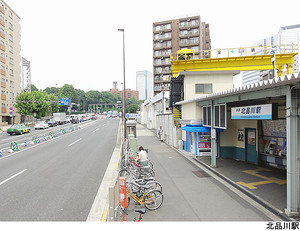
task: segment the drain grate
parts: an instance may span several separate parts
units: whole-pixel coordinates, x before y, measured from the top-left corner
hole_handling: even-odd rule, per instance
[[[197,171],[192,171],[197,177],[201,178],[208,177],[212,177],[204,171],[199,170]]]

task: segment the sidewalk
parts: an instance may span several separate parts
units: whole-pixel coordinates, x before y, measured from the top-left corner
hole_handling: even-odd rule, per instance
[[[155,178],[162,184],[163,188],[164,201],[162,207],[155,211],[149,211],[143,216],[143,220],[148,221],[272,221],[289,220],[281,212],[285,205],[280,199],[284,197],[284,185],[270,184],[263,190],[250,191],[245,195],[245,188],[235,182],[243,182],[247,183],[253,180],[259,181],[258,177],[243,172],[246,166],[246,170],[255,170],[258,166],[253,166],[246,163],[238,163],[228,160],[218,160],[217,165],[219,167],[213,169],[209,167],[210,158],[196,158],[188,152],[177,150],[160,141],[156,136],[154,132],[137,123],[137,144],[149,149],[149,157],[154,166],[154,169],[156,174]],[[131,220],[139,215],[133,209],[140,207],[131,203],[127,220]],[[282,177],[279,173],[278,177]]]

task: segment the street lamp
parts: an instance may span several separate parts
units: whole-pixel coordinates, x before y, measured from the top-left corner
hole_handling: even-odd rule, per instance
[[[124,33],[125,35],[124,29],[119,29],[117,30],[123,33],[123,122],[124,130],[123,141],[125,141],[126,137],[126,115],[125,117],[126,112],[126,108],[125,101],[126,103],[125,96],[125,88],[126,90],[125,85],[125,42]]]

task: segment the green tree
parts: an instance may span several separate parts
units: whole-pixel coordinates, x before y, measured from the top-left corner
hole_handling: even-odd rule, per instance
[[[38,89],[35,85],[31,84],[31,92],[36,91],[38,91]]]
[[[126,107],[126,113],[136,113],[139,108],[139,105],[137,104],[131,104],[127,106]]]
[[[17,112],[18,114],[26,116],[27,115],[32,115],[35,107],[34,102],[34,98],[32,94],[33,93],[25,92],[23,93],[19,93],[16,98],[16,102],[14,105],[14,106],[17,110]]]
[[[31,93],[33,96],[35,102],[34,104],[33,113],[36,113],[36,118],[40,118],[46,116],[47,112],[50,111],[50,106],[49,97],[47,93],[45,92],[39,91],[35,91]]]

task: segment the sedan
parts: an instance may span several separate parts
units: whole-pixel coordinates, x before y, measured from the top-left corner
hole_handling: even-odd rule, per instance
[[[48,120],[47,122],[50,127],[53,127],[58,125],[58,123],[54,120]]]
[[[35,130],[40,129],[44,129],[49,128],[49,126],[47,122],[43,121],[39,122],[34,125]]]
[[[28,133],[30,132],[30,128],[25,126],[26,125],[18,124],[14,124],[16,125],[12,125],[8,130],[7,128],[7,133],[11,135],[14,134],[19,134]]]

